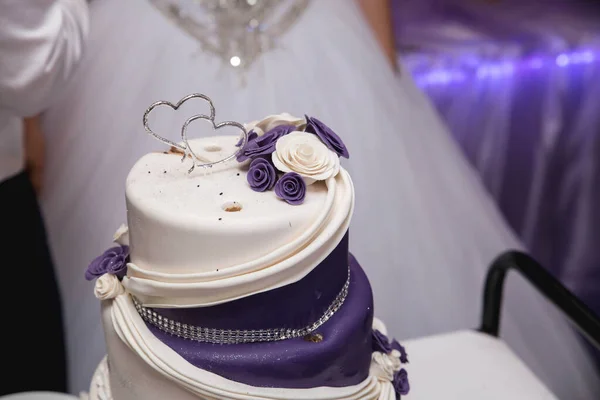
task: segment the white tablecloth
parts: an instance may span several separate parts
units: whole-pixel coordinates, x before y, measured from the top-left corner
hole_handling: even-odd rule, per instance
[[[411,389],[405,400],[558,400],[509,348],[504,342],[491,336],[473,331],[462,331],[405,342],[410,362],[407,367]]]

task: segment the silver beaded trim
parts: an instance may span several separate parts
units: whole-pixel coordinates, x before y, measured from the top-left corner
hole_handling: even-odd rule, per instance
[[[299,329],[289,329],[283,328],[252,330],[231,330],[204,328],[181,323],[162,316],[154,311],[141,305],[137,299],[132,296],[136,308],[143,320],[157,327],[166,333],[186,339],[205,343],[222,344],[233,344],[263,342],[270,342],[303,337],[315,331],[332,317],[342,306],[348,294],[348,290],[350,282],[350,269],[348,269],[348,276],[347,280],[339,293],[321,317],[316,321],[310,325]]]

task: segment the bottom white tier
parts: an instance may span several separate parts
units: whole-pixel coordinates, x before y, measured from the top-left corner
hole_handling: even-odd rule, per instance
[[[408,400],[457,399],[474,400],[484,399],[493,400],[519,399],[528,400],[553,400],[557,399],[501,340],[472,331],[463,331],[406,342],[406,346],[411,358],[410,378],[412,386],[410,395],[402,397]],[[89,400],[112,400],[108,363],[105,357],[96,370],[90,387]],[[180,397],[182,389],[163,380],[159,380],[147,386],[141,386],[132,390],[138,391],[137,399],[141,399],[158,389],[164,397],[176,400],[199,398],[186,391],[184,396]],[[281,399],[287,399],[285,391],[281,391]],[[381,399],[387,399],[386,394],[381,392]],[[131,398],[114,400],[131,400]],[[336,397],[321,397],[331,399]]]

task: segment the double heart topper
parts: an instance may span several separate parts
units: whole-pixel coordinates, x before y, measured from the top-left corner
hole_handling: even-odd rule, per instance
[[[195,93],[184,97],[175,104],[168,101],[158,101],[149,106],[143,116],[143,123],[146,131],[152,136],[159,141],[177,149],[181,150],[184,154],[182,161],[186,159],[188,155],[192,157],[193,163],[188,172],[190,173],[197,167],[210,168],[216,165],[228,162],[237,157],[248,141],[248,133],[242,124],[232,121],[215,122],[215,108],[212,101],[208,96],[199,93]],[[242,133],[242,137],[241,145],[236,152],[218,161],[210,161],[199,156],[191,147],[188,138],[187,132],[189,125],[199,120],[210,122],[215,131],[224,127],[233,127],[239,129]],[[152,130],[149,124],[149,116],[158,107],[166,106],[175,111],[179,109],[183,104],[192,99],[200,99],[208,103],[210,111],[210,115],[202,114],[196,114],[186,120],[181,129],[181,137],[184,145],[176,143],[164,137]]]

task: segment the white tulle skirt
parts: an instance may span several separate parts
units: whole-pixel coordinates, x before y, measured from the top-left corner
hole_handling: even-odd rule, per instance
[[[104,352],[99,306],[83,276],[88,262],[108,246],[115,229],[125,221],[124,181],[131,166],[144,153],[164,148],[144,132],[141,118],[146,107],[156,100],[176,100],[191,92],[202,92],[213,98],[218,118],[246,122],[274,113],[311,114],[323,120],[342,137],[351,153],[346,164],[356,187],[356,210],[351,229],[351,249],[366,269],[375,293],[376,314],[387,321],[390,332],[403,339],[478,326],[484,277],[489,264],[502,251],[520,246],[431,106],[407,74],[394,75],[354,3],[348,0],[314,0],[301,18],[281,40],[281,48],[263,55],[248,71],[244,87],[237,72],[212,55],[201,52],[197,43],[143,0],[105,0],[92,2],[92,32],[86,58],[73,81],[44,118],[48,139],[48,172],[44,205],[51,242],[63,292],[67,324],[72,390],[84,389]],[[524,361],[561,398],[593,400],[600,391],[600,382],[583,347],[564,319],[521,279],[513,276],[508,280],[502,336]],[[174,140],[178,140],[180,118],[167,112],[157,124]]]

